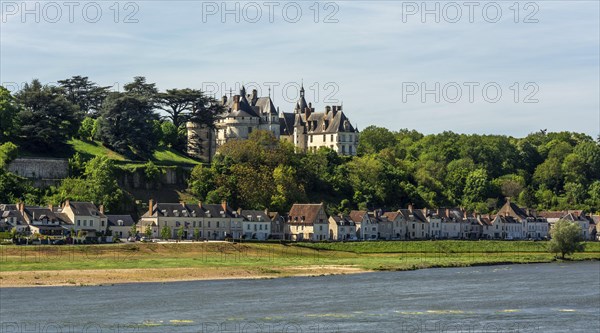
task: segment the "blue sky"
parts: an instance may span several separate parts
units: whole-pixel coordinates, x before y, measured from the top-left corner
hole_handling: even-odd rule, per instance
[[[268,95],[268,86],[273,87],[272,95],[282,111],[291,111],[299,83],[303,80],[309,100],[318,111],[338,100],[354,124],[361,128],[371,125],[385,126],[393,130],[408,128],[431,134],[447,130],[464,133],[504,134],[522,136],[540,129],[579,131],[594,136],[600,134],[600,9],[598,1],[552,1],[520,2],[518,19],[513,1],[477,2],[470,23],[469,8],[457,2],[462,14],[457,20],[456,8],[443,1],[428,1],[425,8],[419,2],[381,1],[342,1],[318,3],[319,17],[315,24],[315,1],[277,2],[273,8],[263,2],[139,1],[119,1],[119,17],[115,19],[115,1],[76,2],[70,22],[68,7],[57,1],[62,16],[47,2],[14,2],[2,0],[2,17],[0,33],[0,81],[11,90],[35,77],[48,84],[75,75],[84,75],[102,85],[113,85],[117,89],[137,75],[142,75],[162,89],[179,88],[218,89],[219,96],[242,83],[259,88],[261,95]],[[435,22],[434,14],[421,15],[425,9],[434,9],[437,3],[441,22]],[[232,13],[221,17],[225,9],[235,9],[238,5],[240,15],[239,24]],[[125,23],[125,16],[134,12],[135,23]],[[435,91],[436,83],[441,87],[438,92],[423,94],[423,88]],[[469,86],[473,87],[473,102],[469,101]],[[263,15],[254,22],[258,7]],[[302,8],[302,15],[296,16],[296,7]],[[269,17],[269,8],[273,9],[273,23]],[[333,22],[324,22],[328,14]],[[41,15],[36,23],[35,11]],[[498,87],[503,95],[495,95]],[[95,15],[99,7],[103,14]],[[463,94],[457,96],[457,86]],[[498,6],[503,13],[496,15]]]

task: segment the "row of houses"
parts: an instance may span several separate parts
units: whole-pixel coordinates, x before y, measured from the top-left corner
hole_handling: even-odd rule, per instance
[[[599,216],[586,214],[581,211],[562,211],[540,212],[520,207],[509,201],[494,215],[469,212],[461,208],[415,209],[410,205],[405,209],[386,211],[379,209],[373,211],[355,210],[347,214],[328,216],[323,204],[294,204],[288,214],[257,210],[232,209],[225,201],[220,204],[193,203],[158,203],[150,199],[147,210],[137,222],[129,215],[106,215],[102,207],[89,202],[71,202],[67,200],[61,207],[36,207],[19,204],[0,204],[0,230],[10,230],[14,228],[21,234],[38,234],[53,238],[60,238],[72,233],[97,236],[110,235],[121,237],[130,236],[133,225],[140,234],[149,232],[153,238],[164,238],[164,230],[168,231],[169,238],[221,240],[229,238],[265,240],[270,239],[281,239],[297,241],[402,240],[435,239],[548,239],[553,224],[562,219],[580,224],[582,238],[588,240],[596,239],[600,228]]]

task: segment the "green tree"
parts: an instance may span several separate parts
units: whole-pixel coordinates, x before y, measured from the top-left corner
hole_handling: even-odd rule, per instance
[[[97,126],[95,126],[96,120],[90,117],[85,117],[81,124],[81,125],[78,131],[78,137],[83,140],[88,141],[92,141],[95,135],[95,130],[97,130]]]
[[[179,142],[178,128],[170,121],[163,121],[160,126],[161,138],[161,144],[167,147],[177,147]]]
[[[151,226],[146,226],[144,233],[147,238],[151,238],[152,236],[152,230]]]
[[[182,225],[179,229],[178,227],[177,234],[177,236],[179,240],[182,240],[184,236],[184,228]]]
[[[488,197],[490,187],[490,183],[488,177],[486,169],[478,169],[471,172],[466,179],[463,202],[465,206],[470,209],[474,209],[477,203],[485,202]]]
[[[552,238],[549,243],[549,252],[557,254],[560,253],[562,259],[564,259],[566,255],[570,255],[576,252],[580,252],[584,250],[584,245],[581,238],[581,228],[577,223],[564,220],[559,220],[555,224],[550,233]]]
[[[130,229],[129,234],[132,237],[136,237],[138,232],[137,227],[137,225],[135,224],[133,224]]]
[[[18,103],[15,98],[11,95],[10,91],[0,85],[0,143],[15,139],[18,127],[17,116],[21,109],[20,105]]]
[[[18,149],[16,145],[15,145],[11,142],[7,142],[1,145],[0,146],[0,168],[4,168],[6,166],[13,160],[17,157],[18,153]]]
[[[88,190],[88,194],[92,202],[102,204],[109,209],[116,209],[124,198],[124,195],[117,182],[114,172],[114,161],[105,156],[98,156],[86,163],[85,176]]]
[[[162,239],[165,240],[167,240],[171,238],[171,231],[170,229],[166,224],[161,230],[160,234]]]
[[[158,99],[161,107],[168,115],[176,129],[182,126],[189,117],[196,104],[205,102],[205,98],[202,92],[198,90],[186,88],[187,89],[171,89],[163,93],[158,94]]]
[[[193,232],[193,236],[194,240],[198,241],[200,238],[200,230],[196,228]]]
[[[133,78],[133,81],[124,85],[124,91],[129,95],[137,97],[137,98],[145,101],[149,105],[151,109],[155,107],[158,102],[158,90],[155,83],[148,83],[145,77],[141,76],[137,76]]]
[[[33,80],[30,84],[26,83],[22,90],[17,93],[15,97],[23,106],[23,108],[18,114],[18,122],[21,124],[19,133],[20,143],[28,150],[39,152],[44,152],[51,151],[65,144],[67,140],[73,136],[77,131],[82,117],[78,107],[73,104],[65,98],[60,88],[44,86],[37,80]]]
[[[358,155],[377,153],[386,148],[394,148],[395,144],[395,137],[394,133],[387,129],[382,127],[372,126],[367,126],[361,133],[359,137],[359,143],[357,151]]]
[[[89,77],[74,76],[68,79],[58,81],[59,85],[63,89],[65,97],[72,103],[78,106],[81,111],[92,117],[96,117],[104,100],[108,94],[111,87],[101,87],[87,78]]]
[[[157,145],[157,139],[153,132],[153,121],[158,117],[152,110],[153,106],[146,98],[135,95],[117,93],[113,93],[109,95],[104,103],[99,120],[99,137],[104,144],[118,152],[129,156],[136,155],[147,158],[151,156]]]

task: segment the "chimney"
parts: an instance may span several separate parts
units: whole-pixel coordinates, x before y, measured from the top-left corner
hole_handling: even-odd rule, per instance
[[[51,211],[55,211],[53,209],[53,207],[54,209],[53,204],[49,204],[48,207],[48,209]]]
[[[150,199],[149,202],[148,210],[148,214],[151,216],[153,213],[153,209],[154,203],[153,199]]]
[[[23,215],[24,211],[24,203],[22,202],[18,203],[17,204],[17,208]]]
[[[71,200],[67,199],[64,204],[65,208],[67,206],[70,206],[70,201]]]
[[[308,102],[310,103],[308,105],[309,109],[313,110],[312,106],[312,102]]]
[[[257,91],[258,90],[254,89],[252,91],[252,100],[256,100],[257,98]]]
[[[337,105],[334,105],[332,110],[333,112],[333,116],[335,116],[338,110],[336,109],[338,108]]]
[[[446,217],[449,218],[450,218],[450,210],[451,209],[447,208],[445,210]]]
[[[104,205],[99,205],[99,211],[102,215],[103,213],[104,215],[105,211]]]
[[[186,204],[184,201],[181,201],[179,202],[181,206],[185,208]]]
[[[463,216],[466,220],[467,216],[467,212],[466,209],[464,210],[463,211]]]
[[[413,213],[413,207],[412,203],[408,205],[408,210],[411,212],[409,213]]]
[[[331,110],[331,107],[330,106],[326,106],[325,111],[327,115]]]
[[[227,211],[227,201],[223,200],[221,204],[222,207],[225,212]]]
[[[269,215],[269,211],[268,208],[265,208],[264,212],[267,217]]]
[[[227,103],[227,99],[228,100],[226,95],[223,95],[222,97],[222,101],[221,99],[223,105],[225,105]]]
[[[233,101],[232,110],[239,110],[240,99],[240,95],[236,95],[234,96],[233,97]]]
[[[203,202],[201,201],[200,202],[199,200],[198,205],[201,209],[202,207]]]

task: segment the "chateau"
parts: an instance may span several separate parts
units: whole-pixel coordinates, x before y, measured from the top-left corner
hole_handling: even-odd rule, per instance
[[[280,112],[275,106],[271,97],[257,97],[257,90],[253,90],[251,94],[246,94],[246,89],[242,87],[239,94],[229,97],[223,96],[220,102],[225,107],[225,112],[218,116],[213,129],[191,122],[187,122],[188,138],[188,154],[205,162],[210,162],[218,147],[231,140],[246,140],[254,130],[264,130],[272,132],[276,137],[293,143],[298,151],[315,151],[322,147],[327,147],[343,155],[356,155],[359,131],[350,122],[342,110],[342,106],[326,106],[324,112],[316,112],[311,103],[306,103],[304,86],[300,90],[300,96],[292,112]]]

